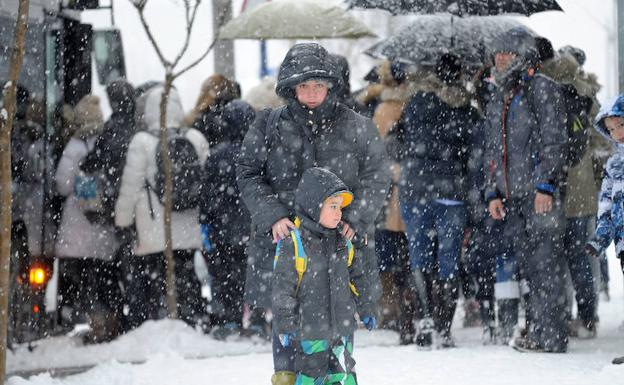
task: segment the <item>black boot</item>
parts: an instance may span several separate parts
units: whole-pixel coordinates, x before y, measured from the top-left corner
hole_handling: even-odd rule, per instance
[[[434,324],[432,317],[432,279],[431,275],[421,270],[415,270],[413,273],[415,292],[416,308],[419,320],[418,329],[416,337],[416,343],[420,348],[427,349],[431,347],[433,338]]]
[[[409,288],[404,288],[402,291],[400,306],[400,315],[399,319],[400,329],[400,345],[407,345],[415,342],[414,340],[416,335],[415,318],[415,294],[413,289]]]
[[[502,344],[508,344],[513,336],[514,330],[518,322],[518,311],[519,299],[501,299],[497,300],[498,306],[499,332],[499,336]]]
[[[452,279],[450,280],[441,280],[436,283],[434,293],[437,294],[434,300],[435,304],[434,317],[435,327],[439,337],[439,347],[444,348],[455,347],[455,343],[451,334],[451,327],[457,304],[459,287],[459,284],[457,280]]]
[[[495,307],[493,299],[479,301],[479,310],[483,327],[483,336],[482,341],[484,345],[496,344],[496,326]]]

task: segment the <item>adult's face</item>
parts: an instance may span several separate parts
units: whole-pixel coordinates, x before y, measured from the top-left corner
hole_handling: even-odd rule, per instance
[[[499,52],[495,54],[495,66],[497,71],[500,72],[504,72],[511,64],[515,59],[516,55],[512,53],[508,52]]]
[[[315,80],[309,80],[299,84],[295,88],[295,94],[298,101],[302,104],[311,109],[315,108],[322,104],[326,97],[328,93],[328,86],[326,82]]]

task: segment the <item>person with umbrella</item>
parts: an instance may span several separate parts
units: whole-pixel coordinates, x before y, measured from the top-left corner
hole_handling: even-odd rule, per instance
[[[565,224],[562,186],[565,181],[566,152],[568,136],[566,128],[563,100],[558,84],[546,77],[535,72],[539,57],[534,37],[523,28],[513,28],[492,42],[495,65],[491,77],[494,87],[486,111],[486,137],[485,166],[488,173],[488,184],[485,191],[489,213],[493,219],[502,221],[505,246],[518,257],[522,277],[528,279],[530,291],[526,317],[530,320],[526,337],[515,338],[511,344],[519,351],[566,352],[568,339],[564,308],[565,296],[560,252]]]
[[[245,302],[256,308],[269,308],[271,304],[271,281],[276,242],[287,237],[295,226],[294,192],[304,171],[313,167],[321,167],[330,170],[342,180],[353,193],[354,201],[343,213],[340,232],[353,241],[357,253],[362,257],[372,289],[371,301],[376,302],[379,294],[378,271],[372,242],[367,241],[371,237],[375,220],[384,202],[390,180],[384,145],[373,122],[337,102],[337,95],[341,88],[341,76],[334,58],[321,45],[314,43],[302,43],[294,46],[289,50],[279,69],[276,93],[286,100],[286,106],[270,111],[266,110],[260,113],[245,137],[237,163],[237,179],[242,198],[251,214],[251,240],[247,250],[248,265],[245,289]],[[284,346],[275,335],[273,341],[275,374],[272,380],[274,384],[289,384],[294,378],[294,343]]]

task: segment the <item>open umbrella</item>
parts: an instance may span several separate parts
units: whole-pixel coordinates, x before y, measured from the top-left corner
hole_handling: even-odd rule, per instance
[[[495,37],[514,27],[528,28],[518,21],[510,18],[496,16],[486,17],[464,17],[460,18],[447,14],[438,15],[422,15],[390,37],[377,43],[364,52],[369,55],[378,58],[385,58],[414,64],[425,67],[434,65],[440,56],[446,53],[452,53],[458,56],[466,67],[472,68],[480,67],[486,59],[488,45]]]
[[[219,38],[224,39],[310,39],[333,38],[350,38],[373,37],[377,36],[370,29],[342,8],[325,4],[321,1],[315,0],[275,0],[263,4],[245,12],[228,22],[220,29]]]
[[[528,16],[540,12],[553,10],[562,11],[556,0],[347,0],[351,7],[370,8],[374,8],[387,10],[394,14],[423,13],[421,14],[448,13],[461,16],[469,15],[482,16],[496,15],[514,13]]]

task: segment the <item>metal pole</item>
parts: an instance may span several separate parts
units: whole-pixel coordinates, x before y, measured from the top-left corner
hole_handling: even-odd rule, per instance
[[[230,79],[234,79],[235,75],[235,68],[234,63],[235,61],[233,40],[218,40],[214,47],[214,72],[221,74]],[[212,0],[213,7],[212,11],[213,19],[213,32],[215,36],[218,32],[220,27],[232,18],[232,7],[231,0]]]
[[[267,45],[265,40],[261,40],[260,43],[260,77],[261,79],[269,75],[269,73],[267,61],[268,61],[267,54]]]
[[[618,76],[619,82],[618,93],[624,92],[624,0],[617,0],[617,34],[618,56]]]

